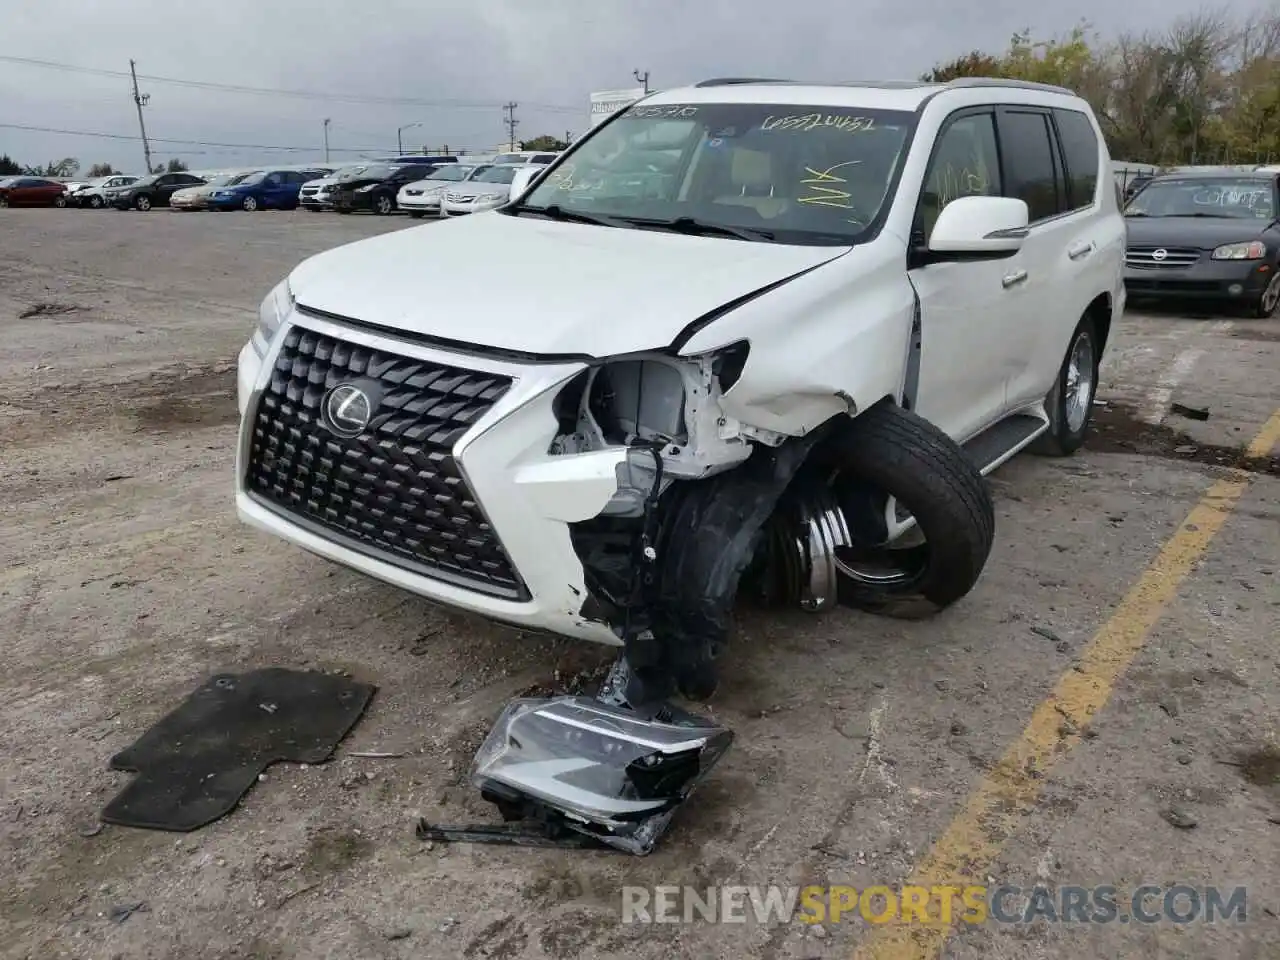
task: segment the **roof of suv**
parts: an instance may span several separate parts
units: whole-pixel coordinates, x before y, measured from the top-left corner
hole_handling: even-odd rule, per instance
[[[645,104],[747,102],[789,104],[817,104],[898,110],[915,110],[935,94],[947,91],[986,88],[1035,92],[1078,99],[1078,95],[1067,88],[1034,82],[991,78],[961,78],[945,83],[885,80],[824,83],[762,78],[720,78],[703,81],[692,86],[658,92],[643,99]]]

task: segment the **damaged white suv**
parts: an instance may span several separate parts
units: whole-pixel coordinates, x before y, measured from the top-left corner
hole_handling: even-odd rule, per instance
[[[963,597],[977,582],[992,545],[995,514],[982,476],[1027,446],[1056,456],[1073,452],[1087,433],[1100,360],[1123,303],[1124,231],[1105,144],[1087,103],[1062,88],[996,80],[833,85],[733,79],[649,95],[601,125],[549,167],[514,184],[511,201],[498,210],[356,242],[306,259],[263,302],[257,331],[239,357],[240,438],[235,497],[240,518],[318,554],[439,602],[518,626],[624,646],[629,702],[709,696],[739,590],[819,612],[840,603],[900,617],[933,612]]]

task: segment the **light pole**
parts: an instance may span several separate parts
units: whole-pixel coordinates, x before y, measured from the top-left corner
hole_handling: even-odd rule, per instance
[[[404,130],[422,126],[425,121],[420,121],[407,124],[402,126],[397,129],[397,133],[398,153],[402,155],[404,154],[402,139],[402,134]]]
[[[328,131],[331,121],[329,118],[325,118],[323,122],[325,158],[325,162],[328,163],[330,158]]]

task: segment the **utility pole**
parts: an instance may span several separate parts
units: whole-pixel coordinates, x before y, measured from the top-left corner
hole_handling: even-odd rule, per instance
[[[515,138],[515,132],[519,122],[515,118],[515,111],[518,106],[516,102],[510,102],[504,106],[504,110],[507,115],[504,122],[508,129],[508,143],[511,150],[518,149]]]
[[[636,80],[642,84],[645,95],[647,95],[649,91],[649,83],[650,73],[647,69],[642,73],[638,68],[632,72]]]
[[[331,122],[330,118],[325,118],[323,121],[324,143],[325,157],[325,162],[329,163],[330,158],[329,139],[328,135],[329,127]]]
[[[137,111],[146,167],[146,172],[149,176],[153,171],[151,159],[151,154],[144,121],[142,108],[149,100],[149,94],[140,94],[137,81],[135,61],[130,59],[130,67],[132,80],[133,96]]]

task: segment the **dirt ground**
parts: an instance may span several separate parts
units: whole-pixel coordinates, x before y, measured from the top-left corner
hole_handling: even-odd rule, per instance
[[[252,958],[638,959],[847,957],[876,933],[863,919],[832,925],[621,925],[622,886],[796,883],[899,884],[915,868],[1206,490],[1232,466],[1248,470],[1249,485],[1074,748],[1063,752],[977,879],[991,883],[1247,885],[1248,922],[1151,926],[983,925],[957,931],[944,952],[954,958],[1202,957],[1255,959],[1280,957],[1280,450],[1246,459],[1240,452],[1280,406],[1280,321],[1131,312],[1114,335],[1089,448],[1065,462],[1019,457],[992,477],[998,512],[997,546],[976,592],[935,621],[907,624],[841,611],[820,617],[745,609],[713,711],[739,739],[653,856],[422,844],[412,832],[418,816],[451,822],[496,818],[465,781],[472,752],[505,701],[518,692],[573,682],[606,660],[607,650],[527,636],[444,612],[238,524],[230,501],[237,417],[233,361],[264,293],[305,255],[387,230],[439,228],[402,219],[301,213],[203,214],[0,210],[0,635],[7,655],[0,681],[0,955],[9,958]],[[328,765],[275,765],[229,817],[189,835],[94,827],[99,809],[129,780],[106,762],[213,672],[269,665],[340,670],[379,685],[371,708]],[[1173,403],[1210,414],[1202,421],[1170,410]],[[388,759],[351,758],[353,750],[400,754]]]

